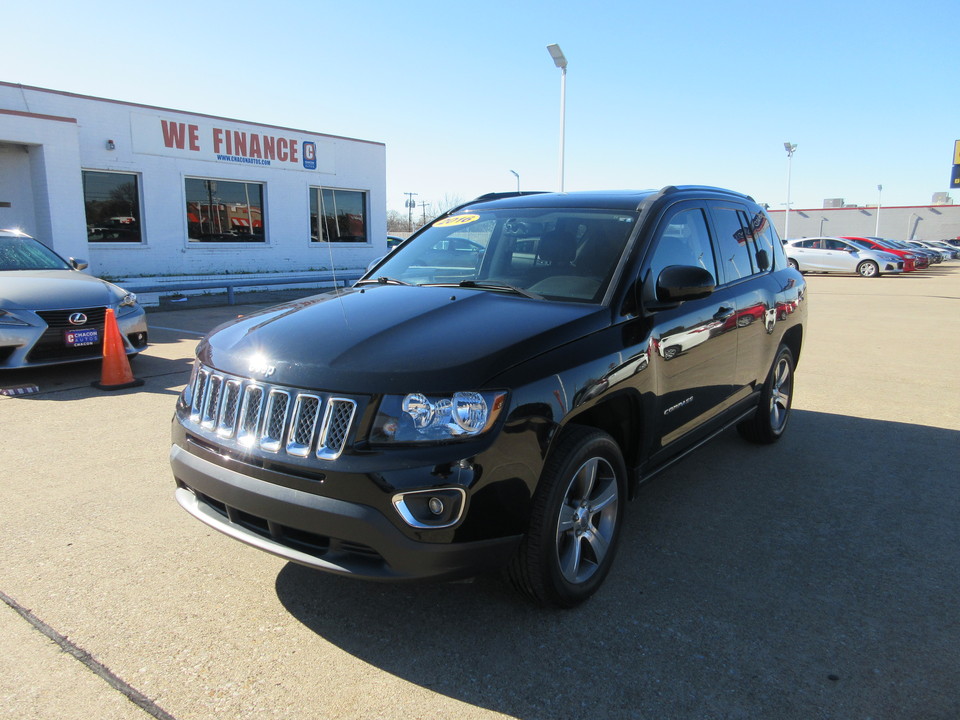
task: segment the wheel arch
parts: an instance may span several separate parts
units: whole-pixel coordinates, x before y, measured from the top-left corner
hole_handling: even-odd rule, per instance
[[[553,436],[548,452],[553,451],[558,440],[566,430],[575,427],[585,427],[603,431],[612,437],[619,447],[628,471],[628,498],[632,498],[635,492],[634,474],[633,469],[642,462],[643,442],[643,411],[641,399],[637,394],[629,391],[624,391],[612,395],[566,419]]]

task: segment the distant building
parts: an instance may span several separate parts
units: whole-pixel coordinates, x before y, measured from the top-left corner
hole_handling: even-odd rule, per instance
[[[812,209],[794,209],[790,211],[789,234],[791,238],[823,236],[878,236],[899,239],[937,240],[960,237],[960,205],[896,206],[880,207],[879,222],[879,233],[877,233],[877,206],[844,206],[841,199],[841,205]],[[785,210],[770,210],[768,212],[780,236],[784,238]]]
[[[0,228],[18,227],[56,249],[61,255],[87,259],[94,274],[127,275],[178,274],[299,270],[335,267],[362,268],[385,251],[385,146],[380,143],[0,82]]]

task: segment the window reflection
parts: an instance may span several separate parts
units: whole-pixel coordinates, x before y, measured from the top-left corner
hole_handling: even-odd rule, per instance
[[[185,182],[188,237],[191,242],[261,242],[265,241],[263,209],[263,184],[196,178],[187,178]]]
[[[316,242],[368,242],[367,228],[366,197],[364,192],[327,188],[311,188],[310,193],[311,212],[310,217],[311,241]]]
[[[128,173],[89,171],[83,171],[82,175],[88,242],[141,242],[139,187],[137,175]]]

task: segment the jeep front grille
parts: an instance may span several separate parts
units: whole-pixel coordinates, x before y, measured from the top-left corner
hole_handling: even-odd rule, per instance
[[[285,453],[295,457],[306,458],[312,453],[321,460],[333,460],[339,457],[346,445],[357,406],[355,400],[300,391],[227,375],[202,365],[198,369],[191,390],[190,421],[203,430],[215,434],[220,443],[230,441],[247,450],[258,449],[271,454]]]

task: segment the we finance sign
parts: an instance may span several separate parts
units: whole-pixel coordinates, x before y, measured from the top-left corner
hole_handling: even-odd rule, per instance
[[[134,152],[156,155],[172,156],[234,164],[335,173],[333,144],[320,138],[300,135],[294,132],[278,129],[253,129],[214,121],[194,122],[167,117],[139,114],[131,114],[133,145]]]

